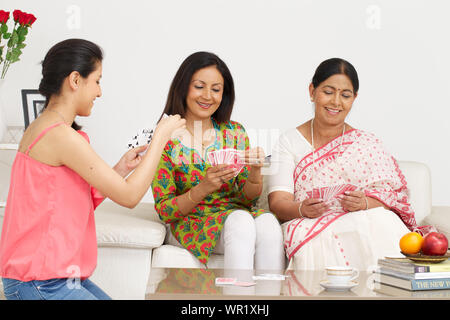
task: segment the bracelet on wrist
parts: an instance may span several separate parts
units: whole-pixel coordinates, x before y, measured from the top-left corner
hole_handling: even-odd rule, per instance
[[[188,198],[192,203],[196,204],[200,201],[196,201],[192,199],[191,194],[191,190],[193,189],[191,189],[187,192]]]
[[[369,206],[368,199],[366,195],[365,199],[366,203],[366,209],[364,210],[368,210]]]
[[[301,201],[299,207],[298,206],[298,210],[300,217],[300,218],[304,218],[304,216],[301,211],[301,206],[302,208],[303,201]]]

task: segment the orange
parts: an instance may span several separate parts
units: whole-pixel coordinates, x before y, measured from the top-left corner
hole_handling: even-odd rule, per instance
[[[415,254],[420,252],[424,240],[423,238],[419,233],[415,232],[410,232],[406,234],[400,239],[399,245],[402,252],[408,254]]]

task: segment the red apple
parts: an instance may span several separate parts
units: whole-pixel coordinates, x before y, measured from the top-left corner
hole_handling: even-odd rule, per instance
[[[445,235],[442,234],[437,232],[431,232],[424,237],[423,243],[421,248],[423,255],[441,256],[446,254],[447,253],[448,245],[448,241]]]

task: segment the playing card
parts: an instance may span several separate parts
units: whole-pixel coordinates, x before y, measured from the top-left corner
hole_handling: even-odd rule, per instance
[[[135,135],[133,137],[129,142],[128,145],[128,149],[130,149],[145,145],[150,143],[153,136],[154,130],[152,129],[147,128],[143,128]],[[140,153],[141,157],[142,156],[146,153],[146,151]]]
[[[130,149],[145,145],[150,143],[152,139],[156,125],[152,128],[144,128],[138,131],[132,138],[129,142],[128,145],[128,149]],[[138,154],[142,156],[146,153],[146,150],[142,152]],[[162,118],[166,118],[169,116],[165,113]]]
[[[357,187],[353,185],[349,184],[342,184],[340,185],[336,185],[327,187],[315,188],[311,191],[306,192],[309,198],[319,198],[326,202],[334,201],[338,197],[336,196],[344,194],[347,191],[352,191],[356,190]]]
[[[221,278],[219,277],[215,279],[215,284],[218,285],[232,285],[237,282],[237,278]]]
[[[233,283],[234,286],[240,286],[247,287],[256,285],[256,283],[254,282],[239,281],[235,281],[237,282]]]
[[[252,276],[253,280],[285,280],[287,276],[288,275],[276,274],[259,274],[261,275]]]
[[[236,169],[236,177],[245,165],[243,159],[240,154],[238,150],[230,148],[222,149],[208,152],[207,159],[212,166],[223,164],[227,164],[231,167]]]
[[[319,188],[313,188],[312,193],[312,197],[317,199],[321,198],[321,189]]]

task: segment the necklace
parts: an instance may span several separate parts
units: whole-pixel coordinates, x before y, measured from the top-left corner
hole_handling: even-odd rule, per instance
[[[311,135],[312,151],[313,171],[312,178],[313,188],[314,190],[315,182],[314,184],[315,170],[315,158],[314,135],[314,128],[313,130],[314,117],[311,121]],[[345,124],[344,122],[343,130],[341,136],[341,140],[338,148],[339,150],[339,157],[340,157],[342,153],[341,148],[343,141],[345,130]]]
[[[61,117],[64,122],[66,122],[63,116],[62,115],[62,114],[55,110],[47,109],[48,111],[53,112],[57,114]]]
[[[205,146],[208,141],[209,143],[209,140],[208,140],[204,142],[203,139],[203,135],[202,133],[201,142],[200,140],[202,147],[202,149],[205,149]],[[186,126],[187,131],[191,134],[194,139],[195,141],[196,139],[196,137],[192,131],[187,127],[189,126]],[[209,130],[211,129],[207,129],[206,131],[205,129],[205,132]]]

